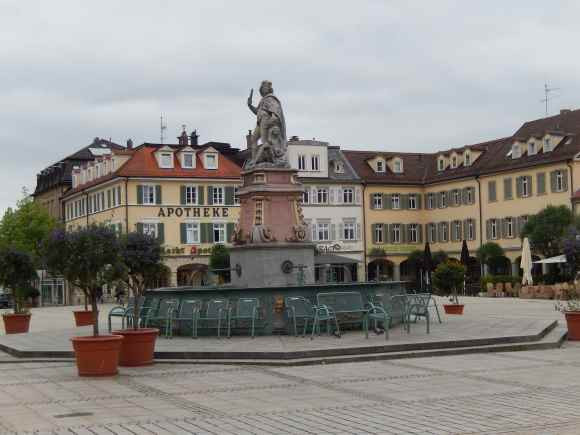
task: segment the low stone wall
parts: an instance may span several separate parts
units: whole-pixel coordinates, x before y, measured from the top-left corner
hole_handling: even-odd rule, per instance
[[[520,284],[502,283],[493,284],[488,283],[486,291],[486,295],[489,297],[506,297],[504,296],[519,297],[525,299],[554,299],[561,300],[566,299],[566,290],[574,288],[574,284],[561,283],[550,285],[543,285],[521,286]],[[580,292],[580,284],[577,289]]]
[[[228,299],[232,305],[241,297],[252,297],[260,300],[260,314],[262,319],[261,330],[263,334],[283,333],[288,330],[284,298],[291,296],[303,296],[316,305],[316,294],[324,292],[346,292],[353,291],[360,292],[366,302],[374,302],[387,303],[391,296],[406,293],[406,282],[367,282],[365,283],[357,283],[322,285],[289,286],[285,287],[265,288],[203,287],[199,288],[185,287],[162,288],[148,291],[146,295],[147,299],[146,304],[151,303],[151,299],[177,299],[181,304],[181,300],[201,300],[204,306],[210,299],[223,298]],[[395,308],[393,312],[393,325],[401,322],[401,313]]]

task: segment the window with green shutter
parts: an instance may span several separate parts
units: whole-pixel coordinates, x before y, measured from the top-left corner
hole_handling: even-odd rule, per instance
[[[488,198],[489,202],[493,202],[497,200],[496,191],[496,182],[494,181],[489,181],[488,184]]]
[[[234,187],[232,186],[226,186],[225,189],[225,205],[234,205]]]
[[[207,204],[209,205],[213,205],[213,186],[207,186]]]
[[[155,188],[155,196],[156,204],[162,204],[162,190],[160,185],[156,185]]]
[[[509,200],[513,199],[512,184],[512,178],[506,178],[503,180],[504,186],[504,200]]]
[[[137,185],[137,204],[143,204],[143,186],[141,185]]]
[[[537,177],[537,191],[538,195],[542,195],[546,193],[546,174],[543,172],[537,174],[536,179]]]
[[[163,244],[165,240],[164,224],[162,223],[158,223],[157,226],[157,238],[159,241],[159,242]]]

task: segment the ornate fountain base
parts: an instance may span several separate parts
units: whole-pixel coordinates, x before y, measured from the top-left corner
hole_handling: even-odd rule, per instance
[[[232,268],[241,270],[241,273],[232,272],[232,284],[236,286],[264,287],[306,284],[314,283],[314,258],[315,246],[309,242],[300,204],[303,187],[296,177],[296,169],[265,167],[252,169],[242,173],[243,185],[238,194],[241,206],[239,221],[234,239],[235,246],[231,248],[230,263]]]

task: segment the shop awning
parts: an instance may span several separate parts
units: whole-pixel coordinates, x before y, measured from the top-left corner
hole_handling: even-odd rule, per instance
[[[319,255],[314,257],[314,261],[316,265],[323,264],[355,264],[360,262],[356,260],[351,258],[337,255],[330,255],[326,254],[324,255]]]
[[[561,263],[565,263],[567,262],[565,254],[552,257],[532,262],[535,264],[546,264]]]

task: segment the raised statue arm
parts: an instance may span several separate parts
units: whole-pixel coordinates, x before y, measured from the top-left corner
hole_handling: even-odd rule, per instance
[[[252,104],[253,98],[253,89],[251,89],[249,96],[247,100],[247,104],[249,108],[253,113],[257,115],[257,108]]]

